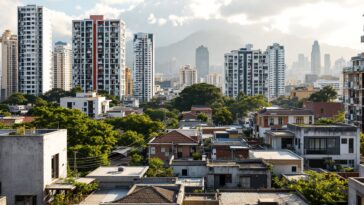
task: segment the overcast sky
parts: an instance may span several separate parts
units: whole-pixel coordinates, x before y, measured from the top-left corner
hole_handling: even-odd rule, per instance
[[[238,26],[251,25],[259,26],[268,31],[277,31],[287,34],[292,34],[300,37],[317,39],[321,42],[333,45],[350,47],[361,50],[360,37],[363,33],[364,18],[361,16],[364,12],[364,0],[235,0],[0,0],[0,30],[9,29],[16,31],[16,7],[20,5],[33,4],[43,5],[52,11],[53,35],[53,41],[60,40],[70,41],[72,19],[82,19],[92,14],[102,14],[109,18],[122,18],[126,23],[128,37],[134,32],[151,32],[155,33],[158,45],[167,45],[179,40],[200,29],[221,29],[221,22]]]

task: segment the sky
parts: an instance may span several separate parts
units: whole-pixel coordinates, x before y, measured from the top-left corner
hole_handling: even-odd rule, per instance
[[[157,44],[161,46],[168,45],[184,38],[190,34],[201,29],[223,29],[222,25],[227,24],[239,27],[250,25],[258,26],[267,31],[276,31],[286,34],[290,34],[305,38],[312,38],[331,45],[348,47],[361,50],[360,37],[363,33],[364,15],[364,0],[358,0],[231,0],[0,0],[0,30],[10,29],[16,32],[17,13],[16,8],[20,5],[33,4],[42,5],[48,8],[51,12],[53,28],[53,41],[63,40],[70,42],[71,36],[71,23],[73,19],[85,19],[91,14],[102,14],[109,18],[120,18],[125,21],[127,30],[127,37],[131,37],[133,32],[151,32],[155,34]]]

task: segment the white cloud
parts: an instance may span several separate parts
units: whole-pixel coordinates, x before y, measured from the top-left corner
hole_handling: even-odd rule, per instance
[[[157,20],[154,14],[152,13],[151,13],[148,18],[148,23],[150,24],[154,24],[158,21]]]
[[[1,12],[0,13],[0,33],[2,34],[3,31],[7,29],[9,29],[14,33],[16,33],[17,21],[17,6],[21,5],[21,1],[19,0],[0,0],[0,8],[2,8]]]
[[[164,18],[159,18],[158,20],[158,24],[161,25],[163,25],[167,23],[167,20]]]

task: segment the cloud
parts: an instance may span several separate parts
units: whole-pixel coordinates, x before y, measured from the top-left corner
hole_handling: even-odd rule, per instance
[[[9,29],[14,33],[16,33],[17,23],[17,6],[19,6],[21,5],[21,1],[19,0],[0,0],[0,8],[2,8],[1,12],[0,13],[0,33],[2,34],[3,31],[7,29]]]
[[[152,13],[151,13],[148,18],[148,23],[150,24],[154,24],[158,21],[157,20],[154,14]]]

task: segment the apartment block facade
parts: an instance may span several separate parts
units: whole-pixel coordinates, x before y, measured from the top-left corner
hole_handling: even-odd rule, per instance
[[[181,67],[179,73],[179,83],[181,88],[187,87],[197,83],[197,70],[190,65],[185,65]]]
[[[285,62],[285,51],[283,46],[276,43],[271,46],[268,46],[267,50],[266,51],[268,67],[268,100],[272,100],[280,96],[284,96],[285,94],[285,67],[286,69]]]
[[[54,74],[53,87],[55,88],[59,88],[64,90],[67,91],[71,90],[72,86],[72,53],[71,46],[64,42],[60,42],[60,41],[55,43],[55,45],[53,55]]]

